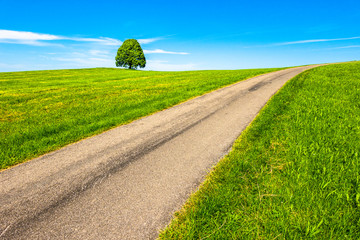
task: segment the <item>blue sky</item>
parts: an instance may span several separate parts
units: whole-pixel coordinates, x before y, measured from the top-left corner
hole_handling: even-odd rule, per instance
[[[290,66],[317,63],[360,60],[360,0],[326,1],[275,1],[153,1],[101,1],[83,0],[42,1],[0,0],[0,71],[11,71],[97,67],[115,67],[115,59],[116,51],[124,40],[131,38],[139,39],[148,62],[145,70],[186,70],[209,69],[235,69]]]

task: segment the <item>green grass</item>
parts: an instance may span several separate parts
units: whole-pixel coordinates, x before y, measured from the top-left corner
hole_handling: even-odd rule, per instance
[[[0,73],[0,170],[25,161],[68,144],[111,128],[131,121],[169,107],[191,98],[221,87],[261,74],[274,71],[279,69],[259,69],[224,71],[157,72],[141,71],[133,71],[117,69],[93,69]]]
[[[275,95],[259,115],[234,144],[233,149],[210,173],[198,191],[193,194],[181,210],[175,214],[173,221],[160,235],[160,239],[360,239],[360,62],[324,66],[307,71],[288,82],[280,92]]]

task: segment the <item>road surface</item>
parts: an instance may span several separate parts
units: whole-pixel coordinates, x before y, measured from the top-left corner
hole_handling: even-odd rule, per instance
[[[180,208],[192,191],[195,191],[208,171],[230,150],[233,143],[275,92],[288,80],[305,70],[315,66],[303,66],[270,73],[246,80],[193,99],[173,107],[68,146],[7,170],[0,172],[0,238],[7,239],[155,239],[158,235],[158,231],[169,223],[174,212]]]

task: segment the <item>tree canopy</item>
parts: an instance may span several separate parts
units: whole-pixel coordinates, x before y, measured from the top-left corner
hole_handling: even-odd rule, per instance
[[[136,39],[128,39],[123,42],[123,43],[119,48],[117,52],[117,54],[115,58],[117,67],[127,67],[130,69],[144,68],[146,64],[146,60],[142,49],[140,45]]]

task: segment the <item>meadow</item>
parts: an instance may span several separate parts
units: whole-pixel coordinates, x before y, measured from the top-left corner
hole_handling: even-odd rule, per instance
[[[128,123],[134,120],[180,103],[186,100],[251,77],[280,69],[260,69],[238,70],[173,72],[134,71],[121,69],[103,68],[90,69],[39,71],[0,73],[0,169],[5,169],[84,138],[100,133],[113,127]]]
[[[288,82],[268,103],[253,122],[242,134],[235,143],[231,152],[215,166],[197,192],[193,194],[181,210],[177,212],[171,223],[160,235],[160,239],[360,239],[360,62],[347,63],[323,66],[304,72]]]

